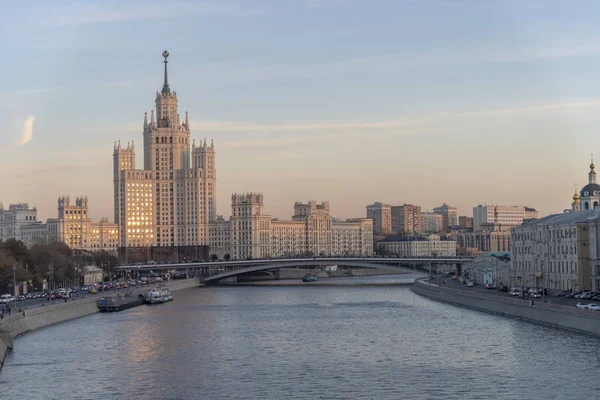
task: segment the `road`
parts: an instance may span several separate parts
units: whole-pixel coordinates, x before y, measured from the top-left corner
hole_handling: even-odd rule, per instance
[[[477,285],[469,288],[466,284],[463,284],[456,280],[452,280],[451,277],[447,277],[440,275],[436,275],[431,281],[432,283],[439,284],[443,281],[445,282],[445,286],[452,288],[468,291],[474,291],[480,293],[484,293],[491,296],[496,296],[513,297],[507,292],[501,292],[494,290],[485,289],[484,285]],[[584,304],[593,303],[600,303],[590,300],[584,300],[570,299],[563,297],[559,297],[552,295],[547,295],[537,299],[531,298],[531,300],[559,304],[563,305],[574,306],[580,302]]]

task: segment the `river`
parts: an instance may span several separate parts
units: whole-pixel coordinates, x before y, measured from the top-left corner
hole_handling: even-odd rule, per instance
[[[0,398],[4,400],[29,398],[50,399],[284,399],[532,399],[595,398],[600,391],[600,339],[434,302],[414,294],[407,286],[356,285],[360,278],[351,286],[259,286],[194,288],[175,293],[175,301],[164,305],[144,306],[113,314],[98,314],[43,329],[18,338],[0,377]]]

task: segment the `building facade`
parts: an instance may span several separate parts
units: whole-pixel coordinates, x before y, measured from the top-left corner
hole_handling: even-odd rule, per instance
[[[387,254],[395,255],[401,257],[445,257],[456,256],[456,243],[452,240],[441,240],[439,235],[432,234],[427,237],[413,236],[404,236],[388,237],[382,240],[377,243],[378,250],[382,250]]]
[[[583,187],[580,192],[579,195],[580,210],[588,210],[597,208],[600,203],[600,184],[597,183],[596,179],[595,166],[592,158],[590,165],[590,170],[588,174],[588,184]],[[578,209],[574,211],[580,211]]]
[[[598,222],[598,214],[594,209],[580,212],[557,214],[548,216],[511,229],[511,246],[512,272],[517,283],[524,286],[535,287],[543,287],[556,290],[589,290],[594,284],[595,277],[591,276],[590,271],[595,271],[593,267],[597,263],[590,260],[595,259],[596,243],[590,244],[598,239],[594,228]],[[594,231],[591,235],[590,228]]]
[[[168,82],[167,65],[168,52],[164,50],[164,82],[161,91],[156,93],[155,103],[156,113],[152,110],[149,120],[145,113],[143,125],[143,169],[136,169],[135,148],[133,143],[123,146],[116,142],[113,151],[114,187],[114,218],[119,227],[119,247],[190,246],[208,243],[208,222],[216,220],[216,182],[215,149],[213,142],[208,145],[206,139],[198,147],[191,139],[191,130],[187,111],[183,120],[179,116],[177,92],[171,90]]]
[[[469,250],[458,250],[462,254],[472,254],[492,252],[506,252],[510,251],[510,241],[511,239],[510,232],[507,227],[504,228],[496,226],[493,224],[484,224],[481,230],[474,232],[453,231],[451,234],[452,239],[455,240],[460,249],[471,249]]]
[[[408,204],[397,206],[391,206],[391,214],[392,232],[395,234],[406,234],[413,235],[421,233],[423,231],[422,226],[422,218],[421,207],[419,206]]]
[[[373,220],[362,218],[343,221],[334,221],[330,213],[329,203],[310,201],[306,203],[295,202],[293,219],[285,221],[271,218],[271,216],[264,213],[264,199],[262,194],[256,193],[232,194],[232,211],[230,220],[226,220],[220,216],[208,224],[210,252],[211,258],[222,259],[239,259],[311,256],[354,255],[373,255]]]
[[[47,221],[49,232],[56,230],[55,240],[63,242],[73,249],[88,250],[93,251],[104,250],[114,252],[117,250],[119,242],[119,230],[117,224],[109,222],[108,218],[104,217],[98,222],[93,222],[89,216],[88,200],[87,197],[77,197],[73,205],[68,196],[63,196],[58,198],[58,219]]]
[[[481,225],[487,223],[493,223],[508,226],[517,226],[522,224],[524,219],[538,219],[538,214],[536,210],[530,207],[512,206],[486,205],[479,205],[473,208],[473,230],[477,231],[481,229]]]
[[[468,229],[472,229],[473,227],[473,219],[472,217],[464,216],[460,216],[459,219],[459,225],[461,228]]]
[[[384,204],[377,202],[367,206],[366,211],[367,218],[373,220],[373,224],[374,233],[381,234],[388,234],[392,233],[391,205]]]
[[[434,208],[432,212],[442,215],[443,230],[458,225],[458,212],[456,208],[448,205],[447,203],[443,203],[442,206]]]
[[[1,202],[0,204],[0,240],[16,239],[22,241],[29,246],[38,243],[45,243],[47,240],[47,225],[37,220],[37,207],[30,207],[28,203],[10,204],[6,210]]]
[[[443,218],[441,214],[425,212],[421,214],[422,228],[422,232],[427,234],[428,233],[437,233],[443,231]]]

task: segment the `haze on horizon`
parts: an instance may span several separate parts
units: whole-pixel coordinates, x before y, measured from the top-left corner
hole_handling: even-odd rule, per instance
[[[92,219],[113,215],[112,149],[114,141],[135,141],[141,151],[143,115],[154,107],[154,93],[162,87],[162,49],[169,49],[169,83],[178,95],[181,115],[189,111],[193,139],[214,139],[217,153],[217,212],[229,216],[231,192],[261,191],[265,194],[265,211],[278,218],[290,218],[295,200],[329,200],[335,217],[365,216],[365,206],[377,200],[393,204],[413,203],[430,210],[444,201],[459,208],[460,215],[469,215],[478,203],[518,204],[536,207],[542,215],[569,209],[574,183],[580,187],[586,184],[590,153],[600,153],[600,80],[600,29],[596,20],[600,3],[582,0],[576,7],[559,1],[393,1],[341,0],[120,2],[116,3],[63,1],[48,3],[40,0],[6,7],[0,17],[6,38],[1,74],[4,78],[0,103],[0,149],[22,142],[23,125],[29,116],[36,115],[32,141],[3,152],[0,159],[1,203],[27,202],[38,207],[41,218],[55,217],[58,195],[88,195]]]

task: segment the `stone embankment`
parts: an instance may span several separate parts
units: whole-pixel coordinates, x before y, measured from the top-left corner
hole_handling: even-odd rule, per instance
[[[5,357],[8,351],[13,348],[13,339],[25,333],[55,324],[86,316],[95,313],[99,311],[96,304],[97,300],[103,296],[100,295],[89,295],[83,299],[74,298],[66,303],[58,303],[51,305],[45,305],[38,308],[23,311],[13,310],[12,315],[0,321],[0,373],[3,366]],[[171,281],[166,284],[172,292],[193,287],[198,286],[198,283],[193,279]]]
[[[497,296],[491,293],[481,293],[435,285],[418,279],[411,288],[413,292],[426,297],[443,302],[495,314],[523,319],[528,321],[552,326],[577,332],[600,336],[600,311],[580,309],[570,306],[543,302],[538,299],[534,300],[525,300],[511,297]]]

